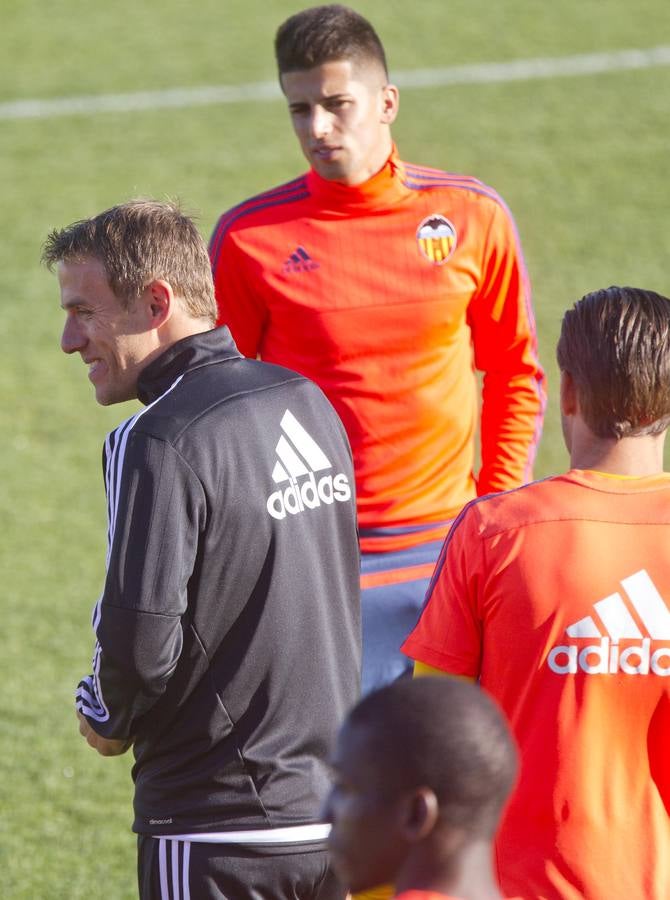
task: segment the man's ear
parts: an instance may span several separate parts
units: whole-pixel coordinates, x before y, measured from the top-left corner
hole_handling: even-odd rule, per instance
[[[560,376],[560,409],[563,416],[572,416],[578,411],[578,400],[576,386],[573,378],[569,372],[565,371],[561,371]]]
[[[429,835],[435,827],[439,817],[439,806],[437,798],[433,791],[427,787],[419,787],[407,793],[403,799],[402,806],[400,828],[404,839],[409,843],[417,843]]]
[[[174,310],[175,300],[173,290],[168,281],[157,279],[148,284],[145,290],[145,296],[151,327],[158,329],[169,320]]]
[[[382,99],[381,120],[383,124],[391,125],[395,120],[398,114],[399,106],[399,92],[397,87],[392,84],[386,84],[382,90]]]

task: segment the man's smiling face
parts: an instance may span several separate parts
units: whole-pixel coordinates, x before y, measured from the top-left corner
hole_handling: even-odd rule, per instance
[[[102,263],[92,257],[79,261],[61,262],[58,266],[58,275],[61,291],[61,305],[67,315],[61,339],[61,348],[67,354],[79,352],[83,361],[89,366],[89,378],[95,387],[96,399],[101,405],[108,405],[136,398],[138,378],[154,349],[150,333],[146,304],[143,297],[126,307],[111,289]]]

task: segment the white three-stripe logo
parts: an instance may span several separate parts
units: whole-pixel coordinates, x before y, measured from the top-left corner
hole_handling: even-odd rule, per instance
[[[649,637],[654,640],[670,640],[670,611],[647,572],[643,569],[626,578],[622,579],[621,584],[625,591],[633,608]],[[616,592],[595,603],[594,608],[604,628],[604,632],[613,640],[642,639],[644,636],[626,605],[621,593]],[[569,637],[576,638],[602,638],[603,633],[592,616],[587,616],[565,629]]]
[[[572,643],[554,646],[547,655],[547,665],[552,672],[560,676],[575,675],[580,671],[588,675],[613,675],[670,677],[670,647],[666,642],[670,640],[670,611],[646,570],[642,569],[620,581],[627,599],[618,591],[594,603],[594,614],[586,616],[566,628],[567,636],[572,639],[586,639],[591,642],[587,645]]]
[[[277,444],[276,449],[279,460],[275,465],[272,474],[273,481],[278,484],[296,479],[301,476],[308,474],[310,470],[316,472],[331,468],[331,464],[323,451],[290,411],[286,410],[280,422],[283,433]]]
[[[280,487],[269,496],[266,502],[267,511],[272,518],[279,520],[338,502],[346,502],[352,499],[352,492],[347,475],[343,472],[322,474],[318,478],[317,474],[333,468],[332,463],[321,448],[291,412],[287,409],[281,418],[280,425],[282,433],[275,448],[278,459],[275,463],[272,472],[272,480]]]

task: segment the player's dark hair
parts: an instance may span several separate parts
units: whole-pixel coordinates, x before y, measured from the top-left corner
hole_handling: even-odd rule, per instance
[[[278,29],[275,39],[275,52],[279,74],[310,69],[328,62],[347,60],[364,63],[372,61],[379,64],[388,78],[388,72],[384,48],[372,25],[363,16],[343,5],[333,4],[308,8],[288,18]]]
[[[61,230],[54,230],[48,236],[43,248],[42,260],[50,270],[59,262],[77,262],[92,258],[102,263],[111,289],[125,308],[133,304],[152,280],[162,279],[170,283],[175,293],[182,299],[189,315],[215,323],[217,312],[211,266],[206,246],[194,222],[175,203],[136,199],[109,209],[91,218],[75,222]]]
[[[364,746],[380,790],[391,796],[421,786],[430,788],[438,799],[441,822],[475,836],[490,839],[494,834],[517,773],[517,752],[504,718],[493,700],[474,684],[444,676],[401,679],[366,696],[348,715],[346,726],[364,728]]]
[[[654,292],[628,287],[613,286],[586,295],[564,314],[557,350],[558,367],[571,376],[575,384],[581,412],[587,425],[598,437],[619,439],[631,435],[656,434],[665,430],[670,423],[670,300]]]

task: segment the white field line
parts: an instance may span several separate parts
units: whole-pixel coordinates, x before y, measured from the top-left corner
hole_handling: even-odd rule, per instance
[[[670,46],[664,45],[646,49],[634,49],[555,58],[540,58],[498,63],[487,63],[440,68],[410,70],[393,73],[393,82],[404,88],[425,88],[458,85],[493,83],[560,77],[570,77],[665,66],[670,65]],[[273,100],[281,96],[277,83],[273,81],[229,86],[207,86],[192,88],[178,88],[130,93],[13,101],[0,103],[0,120],[40,119],[74,115],[89,115],[107,112],[129,112]]]

